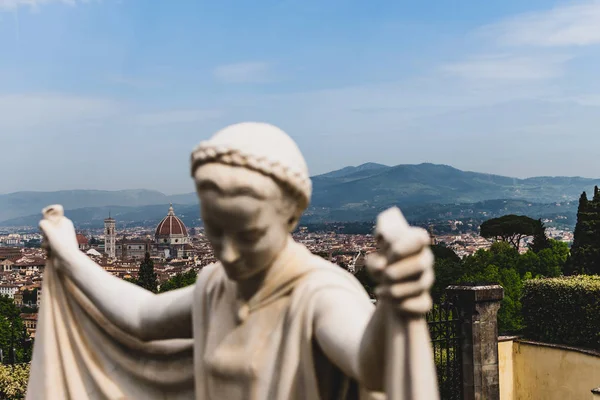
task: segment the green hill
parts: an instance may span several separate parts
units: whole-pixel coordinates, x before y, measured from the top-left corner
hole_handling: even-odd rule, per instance
[[[487,212],[494,213],[501,204],[485,203],[491,201],[508,201],[507,213],[519,211],[523,204],[533,203],[536,209],[555,209],[549,214],[573,212],[570,202],[577,201],[582,191],[591,189],[596,185],[600,185],[600,179],[573,177],[538,177],[523,179],[460,170],[447,165],[429,164],[387,166],[373,162],[341,169],[313,177],[313,195],[311,207],[306,213],[305,221],[326,221],[371,220],[382,210],[395,204],[415,217],[428,218],[446,214],[457,207],[468,209],[478,208],[477,204],[487,204],[490,208]],[[99,225],[111,209],[113,215],[131,223],[160,220],[164,215],[170,202],[178,205],[177,212],[190,219],[190,226],[195,225],[199,218],[198,201],[195,192],[169,196],[156,191],[148,190],[101,191],[95,190],[73,190],[52,192],[19,192],[0,196],[0,226],[10,226],[37,225],[42,207],[51,204],[63,204],[67,214],[78,223]]]

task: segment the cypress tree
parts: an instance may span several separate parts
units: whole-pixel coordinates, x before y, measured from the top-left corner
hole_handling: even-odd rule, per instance
[[[545,232],[546,229],[541,219],[536,221],[534,231],[533,240],[529,247],[533,252],[537,253],[543,250],[551,247],[551,244]]]
[[[143,261],[140,266],[137,281],[137,285],[142,287],[156,294],[158,285],[156,273],[154,271],[154,264],[151,258],[149,253],[147,252]]]
[[[580,196],[576,226],[574,232],[574,239],[570,255],[565,270],[566,274],[600,274],[600,191],[597,186],[594,189],[594,197],[590,202],[585,192]]]

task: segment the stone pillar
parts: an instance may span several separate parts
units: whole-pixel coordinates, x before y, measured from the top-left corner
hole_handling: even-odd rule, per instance
[[[504,292],[503,288],[498,285],[477,286],[473,285],[459,285],[457,286],[449,286],[446,290],[447,298],[455,303],[460,309],[462,340],[463,388],[463,400],[500,400],[499,387],[498,331],[497,315]]]

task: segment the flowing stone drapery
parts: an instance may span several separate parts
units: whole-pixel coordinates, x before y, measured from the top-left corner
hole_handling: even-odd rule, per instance
[[[48,258],[45,269],[42,296],[30,377],[26,400],[101,399],[194,399],[193,339],[184,339],[144,342],[126,333],[110,322],[69,279],[57,270],[56,259]],[[123,307],[129,306],[124,302]]]
[[[214,378],[204,370],[203,354],[207,351],[205,341],[210,318],[217,311],[210,306],[215,289],[228,284],[219,265],[208,266],[199,276],[194,293],[194,340],[171,340],[143,342],[126,333],[110,322],[73,282],[57,270],[56,261],[51,258],[47,262],[43,285],[42,302],[27,396],[26,400],[49,399],[119,399],[207,399],[213,397],[205,390],[215,383]],[[367,294],[357,281],[346,272],[309,252],[301,246],[297,246],[286,273],[274,290],[278,297],[285,297],[294,289],[289,299],[285,320],[273,334],[280,337],[278,351],[259,354],[274,372],[260,387],[272,394],[257,393],[240,397],[258,399],[314,399],[341,400],[360,399],[365,400],[384,399],[385,395],[364,390],[327,360],[314,358],[313,325],[314,315],[314,294],[333,287],[342,288],[363,297],[370,304]],[[194,363],[194,348],[199,352]],[[212,309],[206,316],[206,307]],[[323,379],[323,374],[331,379]]]

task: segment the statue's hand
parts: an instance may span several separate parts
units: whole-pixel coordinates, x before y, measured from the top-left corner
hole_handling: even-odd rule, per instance
[[[434,274],[433,269],[434,257],[429,245],[431,240],[427,231],[420,227],[408,227],[402,230],[402,234],[395,237],[389,237],[379,238],[382,249],[377,253],[370,254],[367,260],[367,267],[374,278],[378,283],[376,294],[378,298],[389,302],[402,314],[418,316],[423,315],[431,309],[432,303],[429,291],[434,281]]]
[[[48,251],[50,256],[65,260],[71,255],[79,251],[74,227],[72,221],[64,216],[63,206],[57,205],[53,205],[45,208],[42,212],[44,218],[40,221],[39,226],[44,237],[43,245]]]

